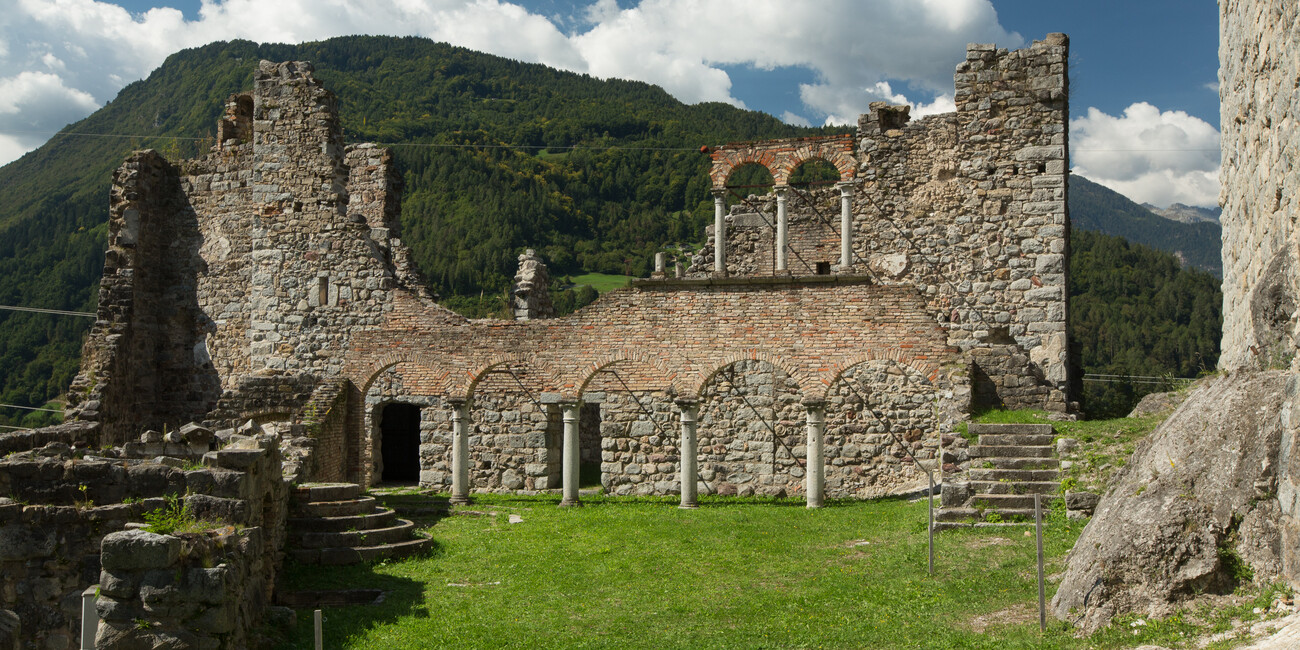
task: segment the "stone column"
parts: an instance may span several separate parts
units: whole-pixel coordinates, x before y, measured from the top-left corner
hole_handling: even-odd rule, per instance
[[[725,253],[726,249],[727,236],[725,220],[726,207],[725,202],[725,193],[721,190],[714,190],[715,216],[714,228],[715,242],[715,251],[714,270],[715,274],[725,275],[726,271]]]
[[[469,457],[468,430],[470,423],[468,404],[465,399],[454,399],[448,401],[452,407],[452,425],[453,429],[452,452],[452,493],[450,499],[450,504],[465,504],[469,502]]]
[[[777,202],[777,216],[775,240],[775,272],[780,273],[788,270],[788,224],[786,196],[788,187],[778,185],[775,190]]]
[[[848,183],[840,183],[836,186],[841,190],[841,247],[840,266],[841,272],[848,272],[852,267],[853,254],[852,250],[853,244],[853,231],[852,210],[853,186]]]
[[[581,402],[561,402],[563,429],[562,472],[562,499],[559,505],[564,507],[581,505],[579,498],[580,443],[579,436],[579,423]]]
[[[823,505],[824,491],[824,455],[823,450],[825,402],[821,400],[806,399],[802,402],[806,411],[806,465],[805,482],[806,504],[807,508],[819,508]]]
[[[680,492],[681,496],[680,509],[697,509],[698,467],[697,428],[698,403],[693,400],[676,400],[680,412],[681,439],[680,444]]]

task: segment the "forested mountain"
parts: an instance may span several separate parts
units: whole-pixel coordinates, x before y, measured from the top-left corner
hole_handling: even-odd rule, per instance
[[[1118,193],[1079,176],[1069,175],[1070,220],[1074,228],[1094,231],[1122,237],[1130,241],[1174,254],[1187,264],[1221,277],[1222,273],[1221,248],[1221,228],[1218,223],[1209,221],[1183,223],[1158,215]]]
[[[1183,267],[1173,255],[1116,237],[1075,228],[1071,235],[1069,332],[1076,373],[1075,393],[1089,417],[1125,415],[1144,393],[1175,388],[1147,384],[1080,382],[1083,372],[1115,375],[1193,378],[1216,367],[1219,353],[1222,297],[1219,279],[1207,272]]]
[[[792,127],[766,114],[714,103],[685,106],[657,87],[639,82],[599,79],[483,54],[419,38],[347,37],[299,45],[259,45],[249,42],[217,43],[175,54],[145,80],[128,85],[113,101],[37,150],[0,169],[0,304],[94,312],[94,288],[102,270],[109,186],[112,170],[134,149],[153,147],[174,159],[193,156],[208,147],[227,95],[251,89],[253,71],[261,59],[312,61],[322,82],[338,95],[346,139],[392,144],[407,184],[403,206],[403,236],[434,289],[468,312],[480,312],[493,306],[515,272],[519,250],[529,245],[547,258],[555,276],[586,271],[642,275],[661,244],[699,240],[711,211],[707,158],[700,145],[844,131]],[[90,320],[0,311],[0,403],[38,405],[59,396],[75,374],[80,340]]]
[[[672,243],[698,243],[712,214],[707,158],[698,147],[741,140],[835,133],[845,129],[807,129],[786,125],[768,115],[719,104],[683,105],[654,85],[618,80],[605,81],[414,38],[346,37],[299,45],[259,45],[248,42],[217,43],[175,54],[147,79],[127,86],[113,101],[36,150],[0,169],[0,304],[92,312],[102,266],[110,175],[131,150],[152,146],[174,159],[194,156],[208,147],[226,96],[252,88],[252,72],[260,59],[312,61],[318,78],[340,98],[342,122],[349,142],[373,141],[393,147],[406,182],[402,211],[403,237],[433,288],[456,308],[474,315],[491,310],[507,287],[522,247],[533,247],[548,259],[554,277],[582,272],[645,275],[654,252]],[[38,406],[62,394],[77,369],[80,340],[91,319],[0,311],[0,403]],[[1148,269],[1140,254],[1095,256],[1085,272],[1073,271],[1075,280],[1107,276],[1110,267]],[[1171,272],[1143,279],[1184,300],[1180,292],[1204,289],[1186,282],[1170,258]],[[52,414],[0,409],[0,425],[44,423]],[[1075,231],[1105,220],[1100,207],[1078,208],[1078,179],[1072,183],[1071,211],[1090,215]],[[1109,347],[1110,352],[1083,358],[1089,373],[1132,351]],[[1084,293],[1072,290],[1076,304],[1088,304],[1088,291],[1123,289],[1092,280]],[[1089,313],[1088,329],[1115,319],[1076,307],[1074,314]],[[1127,303],[1108,293],[1095,310]],[[1121,339],[1151,354],[1150,341]],[[1154,363],[1175,363],[1169,355],[1156,354]],[[590,299],[565,295],[558,302]],[[1181,375],[1182,366],[1160,366]],[[1151,325],[1163,315],[1139,320]]]

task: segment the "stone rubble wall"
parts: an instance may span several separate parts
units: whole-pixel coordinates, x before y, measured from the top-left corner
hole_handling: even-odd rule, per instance
[[[854,268],[835,272],[868,274],[880,283],[915,285],[927,298],[926,311],[947,330],[948,342],[966,351],[1011,339],[1025,350],[1029,370],[1015,373],[1017,377],[1036,376],[1047,390],[1017,396],[1018,406],[1066,411],[1068,382],[1067,323],[1068,214],[1067,203],[1068,38],[1054,33],[1024,49],[1013,51],[972,43],[954,77],[957,112],[910,121],[907,108],[876,103],[859,121],[856,148],[857,166],[852,208],[854,231]],[[830,268],[839,267],[839,190],[813,190],[811,205],[791,189],[787,201],[790,240],[789,269],[796,274],[815,273],[819,262]],[[771,275],[774,257],[775,196],[767,194],[728,217],[728,275]],[[693,261],[692,275],[705,276],[712,270],[712,239]],[[763,148],[763,143],[736,147]]]
[[[1300,345],[1296,308],[1300,301],[1300,259],[1297,255],[1297,194],[1300,190],[1300,166],[1296,165],[1300,103],[1296,100],[1295,84],[1300,75],[1300,9],[1289,0],[1220,0],[1220,73],[1222,168],[1220,173],[1223,234],[1224,319],[1220,363],[1221,369],[1285,367],[1300,368],[1295,352]]]
[[[73,447],[89,448],[98,442],[99,424],[82,421],[73,421],[41,428],[23,431],[11,431],[0,434],[0,457],[13,453],[41,448],[53,441]]]
[[[68,419],[99,422],[103,443],[122,443],[147,429],[180,424],[197,418],[214,405],[220,388],[198,335],[208,322],[197,304],[196,285],[198,228],[192,211],[186,210],[176,168],[152,150],[134,153],[115,173],[110,203],[109,238],[96,321],[84,346],[82,368],[70,387]]]
[[[267,581],[274,581],[282,553],[287,494],[280,472],[281,464],[277,443],[265,435],[261,438],[243,438],[222,450],[205,454],[203,468],[186,469],[179,460],[158,461],[123,458],[123,449],[109,449],[87,454],[56,442],[34,451],[11,454],[0,463],[0,520],[0,608],[14,610],[21,619],[28,648],[79,648],[81,593],[87,585],[100,583],[101,540],[142,520],[144,514],[167,506],[167,497],[180,498],[197,519],[261,529],[251,566]],[[269,598],[270,582],[265,583],[265,597]]]
[[[252,646],[252,630],[258,625],[271,602],[272,574],[266,572],[264,528],[226,528],[209,532],[165,535],[138,530],[117,531],[104,537],[102,545],[103,568],[97,605],[101,619],[96,638],[96,647],[105,650],[153,647],[181,647],[199,650],[242,650]]]
[[[222,138],[209,154],[173,165],[151,151],[134,155],[116,174],[100,321],[87,344],[84,367],[71,392],[71,418],[106,422],[105,442],[131,440],[142,431],[206,418],[211,427],[230,426],[248,416],[270,413],[304,414],[312,382],[338,375],[351,331],[380,325],[393,290],[403,286],[420,301],[429,299],[397,234],[401,181],[389,151],[366,144],[344,149],[334,97],[313,78],[309,63],[262,63],[255,73],[255,91],[232,96],[221,124]]]

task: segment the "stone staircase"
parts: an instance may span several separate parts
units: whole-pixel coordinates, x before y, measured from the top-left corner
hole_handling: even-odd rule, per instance
[[[1034,494],[1044,495],[1043,508],[1047,508],[1051,499],[1059,498],[1060,477],[1059,462],[1055,455],[1053,426],[1046,424],[987,424],[971,423],[968,431],[978,436],[977,444],[969,448],[970,462],[966,480],[945,481],[940,509],[935,512],[935,531],[966,526],[1014,526],[1034,523]]]
[[[364,495],[360,485],[345,483],[309,483],[298,486],[292,491],[287,544],[289,557],[306,564],[340,565],[406,557],[427,550],[432,544],[432,539],[416,536],[413,522],[397,518],[392,509],[379,507],[373,497]]]

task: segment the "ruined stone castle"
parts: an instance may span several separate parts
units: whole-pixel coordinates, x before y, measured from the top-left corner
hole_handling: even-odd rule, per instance
[[[467,319],[438,305],[424,287],[399,236],[401,177],[387,149],[343,143],[335,97],[314,78],[310,64],[261,62],[252,92],[230,97],[210,154],[173,162],[150,150],[134,153],[113,176],[108,245],[98,311],[69,399],[68,424],[12,439],[15,450],[56,442],[89,448],[122,444],[125,456],[167,455],[168,444],[195,446],[197,456],[220,471],[281,466],[290,481],[410,482],[450,491],[452,502],[466,502],[475,491],[557,491],[564,505],[580,503],[579,480],[585,466],[611,495],[679,495],[683,507],[695,507],[699,494],[801,496],[813,507],[826,498],[866,498],[920,488],[926,468],[952,472],[963,458],[944,454],[952,425],[983,405],[1068,411],[1067,38],[1053,34],[1019,51],[972,44],[955,72],[957,112],[911,120],[906,107],[874,103],[853,134],[725,145],[711,149],[716,212],[705,247],[673,272],[660,263],[655,273],[568,316],[551,317],[544,264],[529,252],[521,256],[514,320]],[[141,494],[152,499],[189,480],[210,509],[267,532],[252,542],[259,562],[274,566],[283,542],[284,492],[258,481],[233,490],[185,471]],[[752,163],[769,169],[776,188],[727,208],[728,181],[736,169]],[[816,160],[839,171],[834,188],[805,190],[788,182],[799,167]],[[47,491],[68,502],[76,497],[67,460]],[[203,452],[205,430],[247,449]],[[271,597],[257,570],[244,572],[239,588]],[[221,644],[239,643],[221,626]]]

